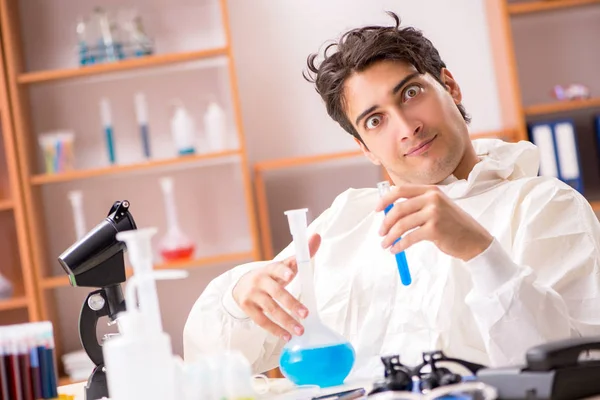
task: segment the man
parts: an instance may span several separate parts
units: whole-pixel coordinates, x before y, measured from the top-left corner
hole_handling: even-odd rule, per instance
[[[357,368],[377,366],[379,354],[400,354],[404,363],[416,366],[423,352],[440,349],[449,355],[488,365],[522,364],[527,349],[540,343],[573,336],[600,334],[600,269],[599,264],[600,226],[589,204],[578,192],[556,179],[538,176],[538,151],[530,142],[508,143],[493,139],[471,141],[467,127],[469,119],[463,106],[460,87],[430,41],[414,28],[401,28],[398,16],[391,14],[397,24],[390,27],[367,27],[347,32],[334,47],[326,49],[323,61],[317,66],[315,54],[307,59],[310,73],[331,117],[350,133],[370,161],[385,168],[395,185],[391,193],[380,200],[376,188],[344,191],[310,226],[318,311],[324,323],[347,338],[357,350]],[[273,260],[238,266],[211,282],[192,309],[183,335],[186,359],[227,346],[242,351],[258,373],[276,367],[282,347],[294,335],[301,335],[307,311],[303,304],[291,245]],[[405,251],[413,281],[408,287],[400,283],[394,253]],[[382,212],[391,202],[396,204],[387,215]]]

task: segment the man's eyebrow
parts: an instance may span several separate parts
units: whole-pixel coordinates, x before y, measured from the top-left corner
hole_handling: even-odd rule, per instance
[[[356,121],[356,125],[358,126],[359,121],[365,117],[367,115],[379,107],[376,105],[374,105],[361,113],[357,118]]]
[[[415,72],[407,76],[403,79],[393,88],[392,93],[393,94],[395,95],[399,90],[401,90],[404,85],[408,82],[413,79],[420,74],[419,72]]]
[[[392,94],[396,94],[399,90],[401,90],[404,85],[411,80],[420,75],[420,73],[419,72],[415,72],[411,74],[402,79],[392,90]],[[355,123],[358,127],[360,120],[373,111],[379,107],[375,105],[360,113],[355,122]]]

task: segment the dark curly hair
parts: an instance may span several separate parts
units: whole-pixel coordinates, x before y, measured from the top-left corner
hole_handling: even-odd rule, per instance
[[[359,134],[345,114],[344,83],[353,73],[363,71],[376,62],[383,60],[393,60],[406,62],[413,65],[420,74],[430,73],[442,86],[441,70],[446,67],[437,50],[430,41],[417,29],[410,27],[400,28],[400,19],[394,12],[386,12],[395,20],[395,26],[388,27],[380,26],[368,26],[351,30],[347,32],[336,42],[328,44],[323,52],[324,59],[317,67],[316,60],[318,53],[309,55],[307,61],[308,73],[303,73],[304,78],[316,86],[316,90],[325,102],[328,114],[334,120],[339,123],[341,127],[364,144]],[[464,119],[469,124],[470,118],[462,104],[456,105]],[[335,48],[336,52],[332,54],[327,54]]]

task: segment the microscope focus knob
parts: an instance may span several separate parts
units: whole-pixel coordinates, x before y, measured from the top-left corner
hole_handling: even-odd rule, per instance
[[[98,293],[93,295],[88,298],[88,305],[92,310],[97,311],[101,310],[105,305],[105,300],[103,296]]]

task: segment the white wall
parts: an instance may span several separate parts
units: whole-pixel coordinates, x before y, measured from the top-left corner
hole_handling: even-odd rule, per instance
[[[433,42],[464,91],[464,104],[473,118],[472,132],[500,129],[500,112],[483,0],[303,0],[229,0],[232,35],[242,106],[244,126],[248,139],[250,161],[354,149],[355,145],[351,138],[328,117],[320,98],[311,85],[302,78],[307,56],[318,50],[325,41],[336,38],[347,29],[367,24],[389,24],[392,20],[385,14],[386,10],[394,11],[401,17],[403,24],[412,25],[422,30]]]

